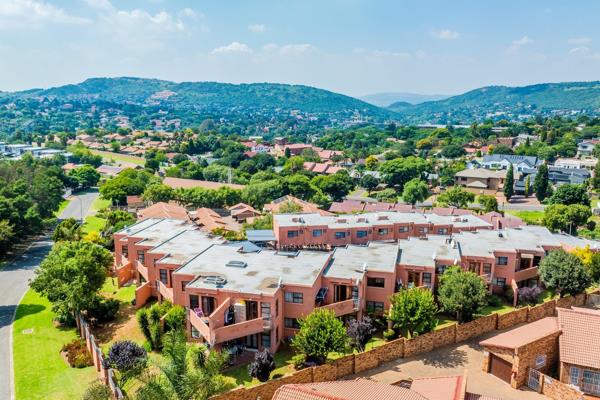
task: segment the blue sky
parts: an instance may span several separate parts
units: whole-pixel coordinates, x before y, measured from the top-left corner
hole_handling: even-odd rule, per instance
[[[576,2],[544,0],[463,1],[303,0],[258,1],[223,0],[0,0],[0,90],[14,90],[74,83],[96,76],[143,76],[177,81],[276,82],[306,84],[356,96],[377,92],[407,92],[452,94],[491,84],[518,85],[553,81],[600,80],[600,2],[581,0]]]

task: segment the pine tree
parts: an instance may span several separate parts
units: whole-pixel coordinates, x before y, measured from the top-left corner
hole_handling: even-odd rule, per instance
[[[511,163],[508,168],[504,184],[504,194],[507,201],[510,201],[511,198],[514,194],[514,179],[513,166]]]
[[[543,201],[547,197],[548,193],[548,168],[546,162],[538,167],[538,171],[534,180],[534,189],[536,197],[539,201]]]

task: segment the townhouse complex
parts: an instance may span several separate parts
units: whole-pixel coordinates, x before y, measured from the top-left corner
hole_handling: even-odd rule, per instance
[[[490,224],[472,215],[460,216],[460,221],[438,216],[405,213],[416,220],[399,222],[406,215],[390,212],[357,215],[342,217],[323,217],[317,214],[276,214],[274,223],[277,239],[287,244],[276,250],[264,249],[250,242],[229,242],[199,230],[196,224],[183,220],[152,218],[146,219],[115,234],[115,265],[120,283],[133,279],[137,281],[136,304],[139,308],[152,296],[184,306],[188,311],[188,332],[190,337],[217,347],[239,344],[248,348],[277,350],[283,340],[294,335],[299,327],[297,319],[308,314],[317,307],[331,309],[341,318],[360,317],[366,312],[382,312],[389,307],[389,296],[404,287],[426,287],[434,291],[439,277],[447,267],[458,265],[481,276],[488,283],[491,292],[503,292],[505,288],[538,285],[537,267],[544,256],[554,249],[590,246],[596,248],[598,243],[551,232],[541,227],[525,227],[494,230]],[[329,243],[331,251],[320,249],[289,249],[286,240],[301,236],[320,240],[317,244]],[[320,229],[323,233],[315,235],[314,231]],[[288,235],[293,230],[299,234]]]

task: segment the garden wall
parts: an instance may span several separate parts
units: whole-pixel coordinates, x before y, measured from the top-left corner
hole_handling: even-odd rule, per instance
[[[590,295],[581,294],[547,302],[537,306],[520,308],[504,314],[492,314],[464,324],[452,324],[429,333],[418,336],[408,340],[403,338],[397,339],[365,352],[346,356],[321,366],[307,368],[293,373],[282,378],[272,380],[263,384],[248,388],[242,387],[214,397],[213,400],[245,400],[270,399],[280,386],[291,383],[305,383],[331,381],[376,368],[381,365],[399,358],[405,358],[425,353],[440,347],[465,341],[496,330],[503,330],[525,322],[531,322],[549,316],[555,315],[557,307],[564,308],[585,304],[589,297],[598,296],[599,290]],[[542,388],[542,393],[554,399],[581,400],[580,393],[555,379],[544,376],[546,380]]]
[[[557,379],[555,379],[543,374],[540,374],[540,379],[541,393],[546,396],[554,400],[584,400],[584,394],[574,387],[561,382]]]
[[[85,340],[87,348],[91,355],[93,360],[94,366],[98,372],[100,380],[111,389],[114,400],[122,400],[123,396],[121,390],[117,385],[114,378],[114,371],[111,369],[104,369],[103,354],[101,349],[97,344],[95,339],[89,328],[89,325],[81,315],[76,315],[76,322],[78,330],[82,339]]]

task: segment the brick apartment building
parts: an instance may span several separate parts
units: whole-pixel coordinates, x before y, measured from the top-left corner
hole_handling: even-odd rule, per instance
[[[184,306],[188,309],[189,336],[216,346],[242,344],[248,348],[276,350],[284,338],[293,336],[298,328],[297,319],[308,314],[317,306],[332,309],[339,317],[360,316],[367,310],[381,312],[389,307],[389,296],[402,287],[416,286],[434,288],[438,277],[448,266],[459,265],[480,275],[489,282],[491,291],[501,291],[513,282],[518,286],[537,285],[537,266],[548,251],[562,247],[580,247],[594,243],[563,235],[556,235],[543,228],[529,227],[501,230],[462,231],[452,236],[436,235],[392,241],[374,241],[337,247],[332,251],[299,250],[295,251],[265,250],[249,242],[228,242],[200,231],[194,224],[179,220],[150,218],[115,233],[115,265],[121,282],[133,278],[137,281],[136,306],[141,306],[152,296]]]

